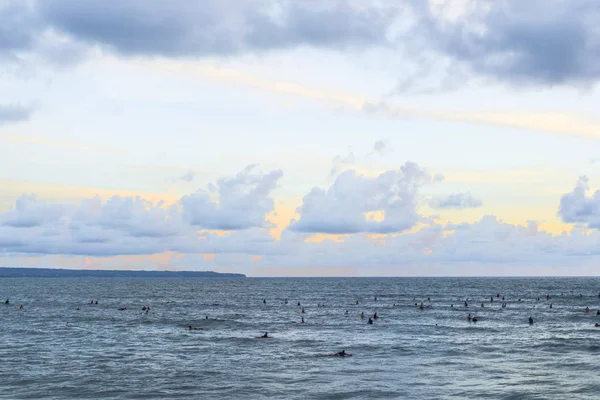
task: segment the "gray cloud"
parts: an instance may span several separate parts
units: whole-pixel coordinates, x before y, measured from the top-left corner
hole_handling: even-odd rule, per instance
[[[468,193],[459,193],[451,194],[447,196],[443,197],[439,197],[431,199],[429,203],[430,207],[437,209],[447,209],[451,208],[456,209],[475,208],[480,207],[483,205],[482,201],[472,196],[472,194],[467,192]]]
[[[0,56],[6,56],[13,57],[15,51],[25,50],[34,47],[36,40],[36,36],[39,32],[42,26],[41,22],[36,16],[34,12],[25,1],[15,0],[8,0],[0,4],[0,21],[3,21],[0,25]]]
[[[0,105],[0,125],[11,122],[27,121],[30,118],[32,113],[32,109],[21,106],[13,105]]]
[[[546,1],[542,0],[507,0],[503,1],[484,1],[476,3],[467,14],[454,21],[445,20],[435,15],[425,2],[413,1],[419,19],[414,35],[425,43],[426,48],[435,50],[468,67],[471,72],[514,84],[530,84],[549,85],[583,83],[597,80],[600,76],[600,33],[597,28],[600,17],[600,8],[595,0],[582,0],[575,3],[567,0]]]
[[[582,85],[600,78],[600,33],[597,27],[600,16],[600,8],[594,0],[581,0],[576,3],[566,0],[514,0],[473,2],[474,6],[458,19],[443,18],[427,1],[409,0],[398,3],[336,1],[332,2],[314,2],[251,0],[207,0],[203,2],[147,0],[132,0],[95,2],[71,0],[34,1],[7,0],[0,8],[0,57],[19,58],[20,51],[36,52],[44,59],[61,64],[77,61],[86,54],[86,47],[99,46],[124,56],[204,57],[275,51],[305,46],[334,50],[384,48],[392,49],[415,61],[415,68],[406,70],[395,91],[424,93],[455,88],[463,83],[466,74],[484,76],[512,84],[554,85],[571,84]],[[456,6],[451,0],[444,7]],[[432,80],[428,75],[440,75]]]
[[[159,0],[134,0],[91,2],[83,2],[75,0],[58,0],[50,2],[37,1],[37,11],[46,24],[59,32],[89,43],[107,46],[124,55],[141,55],[179,57],[234,54],[251,51],[267,51],[302,46],[341,48],[352,46],[380,45],[386,42],[387,29],[393,17],[374,6],[359,8],[352,7],[348,2],[320,3],[304,3],[292,1],[275,2],[256,0],[210,0],[199,2],[176,0],[167,2]]]

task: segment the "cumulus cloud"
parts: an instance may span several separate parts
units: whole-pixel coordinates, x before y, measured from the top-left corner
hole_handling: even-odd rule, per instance
[[[313,188],[310,193],[303,198],[303,202],[297,211],[300,217],[297,221],[293,221],[289,229],[299,232],[345,234],[361,232],[384,233],[399,232],[413,227],[421,219],[416,209],[419,188],[424,184],[432,182],[434,178],[416,164],[409,161],[398,170],[387,171],[375,177],[360,176],[355,170],[348,170],[339,175],[329,189]],[[369,217],[369,213],[383,212],[384,218],[379,221]]]
[[[215,186],[209,185],[209,191],[203,190],[187,196],[183,196],[177,204],[167,207],[161,202],[154,204],[140,197],[125,197],[115,196],[104,202],[99,196],[83,200],[77,205],[54,204],[46,202],[34,195],[23,195],[16,200],[14,209],[0,214],[0,251],[7,253],[69,254],[92,255],[151,254],[167,251],[206,252],[233,251],[235,240],[239,244],[237,251],[251,251],[252,245],[244,246],[244,242],[253,243],[257,240],[236,231],[233,239],[214,242],[215,234],[198,233],[199,229],[233,230],[254,229],[261,232],[260,228],[266,225],[265,215],[274,209],[274,202],[269,196],[282,175],[281,171],[272,171],[265,174],[256,171],[256,166],[249,166],[235,176],[220,179]],[[210,187],[216,192],[214,198],[210,197]],[[264,243],[266,234],[258,233]]]
[[[472,194],[468,192],[464,193],[459,193],[451,194],[447,196],[443,197],[437,197],[430,200],[429,203],[430,207],[437,209],[449,209],[451,208],[456,209],[475,208],[480,207],[484,204],[482,201],[472,196]]]
[[[0,105],[0,125],[11,122],[27,121],[31,117],[32,109],[21,106],[15,105]]]
[[[560,204],[558,214],[564,222],[569,223],[586,224],[589,228],[600,229],[600,190],[598,190],[588,197],[586,193],[589,189],[589,179],[584,176],[580,178],[572,192],[563,195],[560,200]]]
[[[419,187],[435,180],[415,164],[407,163],[397,171],[389,171],[376,177],[365,177],[348,170],[326,191],[315,189],[308,194],[299,210],[301,217],[276,240],[263,228],[265,211],[273,207],[264,201],[281,175],[277,170],[262,175],[251,165],[235,176],[223,178],[207,188],[206,193],[215,197],[192,205],[152,203],[138,197],[113,197],[105,201],[97,197],[83,200],[77,205],[48,203],[33,195],[21,195],[12,210],[0,214],[0,260],[19,260],[27,265],[48,255],[109,257],[173,252],[182,256],[171,258],[174,266],[194,268],[194,260],[203,260],[201,265],[228,266],[242,272],[265,271],[284,274],[286,269],[299,271],[308,265],[315,266],[311,273],[318,274],[320,269],[355,270],[360,275],[481,275],[518,274],[541,275],[556,273],[591,274],[600,253],[600,231],[575,230],[555,236],[541,229],[535,221],[522,225],[509,224],[489,214],[474,223],[449,223],[444,225],[418,215],[415,202]],[[565,221],[597,226],[600,194],[586,195],[588,181],[583,177],[574,190],[561,198],[559,212]],[[305,240],[315,232],[345,233],[343,241],[325,240],[318,243]],[[416,232],[388,235],[374,239],[364,232],[398,232],[414,225],[418,220],[425,226]],[[246,227],[225,234],[202,230],[191,222],[206,226],[222,225]],[[219,216],[191,221],[183,207],[191,207],[197,217],[212,213]],[[383,209],[386,219],[376,221],[366,218],[364,213]],[[239,222],[238,207],[248,211],[253,216]],[[215,260],[205,261],[201,254],[216,254]],[[208,212],[200,213],[197,208],[206,208]],[[233,223],[225,224],[227,214]]]
[[[183,217],[191,224],[200,228],[226,230],[233,230],[265,226],[264,216],[274,209],[274,201],[269,195],[283,175],[282,170],[275,170],[265,174],[254,172],[256,165],[250,165],[234,177],[220,179],[216,186],[209,186],[209,190],[199,190],[193,194],[184,196],[180,201]],[[219,200],[218,204],[212,201],[209,191],[216,192]]]

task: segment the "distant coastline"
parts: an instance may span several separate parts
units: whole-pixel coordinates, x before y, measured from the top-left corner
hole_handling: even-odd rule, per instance
[[[229,273],[219,273],[211,271],[159,271],[137,270],[84,270],[68,269],[36,268],[0,267],[0,278],[30,277],[33,278],[56,278],[79,277],[114,278],[246,278],[245,274]]]

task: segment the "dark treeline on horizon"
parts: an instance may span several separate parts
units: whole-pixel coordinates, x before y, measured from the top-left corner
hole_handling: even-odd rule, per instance
[[[211,271],[151,271],[141,270],[137,271],[131,270],[86,270],[64,269],[38,268],[0,267],[0,278],[15,277],[37,277],[41,278],[64,277],[96,277],[100,278],[113,277],[159,278],[245,278],[245,274],[227,273],[219,273]]]

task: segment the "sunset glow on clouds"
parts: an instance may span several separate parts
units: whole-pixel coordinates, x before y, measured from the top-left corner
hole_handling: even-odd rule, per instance
[[[600,246],[600,121],[597,116],[600,35],[595,27],[600,18],[596,2],[538,1],[280,1],[102,1],[0,1],[0,220],[0,264],[7,266],[43,266],[59,268],[181,269],[241,272],[252,276],[489,275],[596,275]]]

